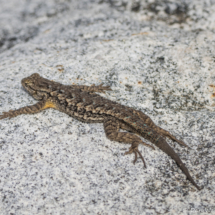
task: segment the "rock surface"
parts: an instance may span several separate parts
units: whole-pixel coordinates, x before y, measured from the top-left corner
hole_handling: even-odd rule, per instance
[[[101,84],[110,85],[113,90],[102,96],[140,110],[149,115],[155,123],[172,133],[189,145],[190,149],[184,148],[169,140],[168,142],[180,156],[196,182],[205,188],[199,191],[188,181],[173,160],[157,148],[153,150],[140,146],[148,168],[144,169],[140,159],[134,167],[133,162],[134,155],[124,156],[124,153],[130,146],[106,139],[102,124],[85,124],[71,118],[67,115],[51,109],[34,115],[22,115],[12,119],[0,120],[0,210],[2,215],[15,214],[167,214],[200,214],[215,213],[215,71],[215,2],[204,0],[163,1],[153,0],[94,0],[57,0],[35,1],[1,0],[0,15],[0,113],[6,111],[35,103],[34,99],[23,90],[20,81],[36,71],[44,77],[66,84]]]

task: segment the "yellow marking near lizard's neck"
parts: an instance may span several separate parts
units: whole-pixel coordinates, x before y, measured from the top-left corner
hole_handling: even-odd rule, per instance
[[[53,108],[57,107],[56,106],[53,102],[49,101],[47,101],[42,109]]]

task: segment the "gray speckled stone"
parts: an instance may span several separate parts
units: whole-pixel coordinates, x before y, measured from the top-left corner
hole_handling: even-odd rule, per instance
[[[50,109],[34,115],[22,115],[12,119],[0,120],[0,215],[17,214],[126,214],[200,214],[215,213],[215,72],[215,14],[215,4],[211,1],[202,0],[186,1],[104,0],[81,0],[77,1],[61,0],[33,1],[1,0],[0,15],[0,113],[6,111],[35,103],[34,99],[23,90],[20,83],[21,79],[35,72],[47,78],[66,84],[101,84],[110,85],[113,90],[103,95],[107,98],[138,109],[149,115],[157,124],[185,141],[192,149],[182,148],[176,143],[168,141],[184,162],[197,183],[205,188],[198,192],[185,177],[174,161],[158,149],[154,150],[140,146],[148,168],[144,169],[140,159],[135,166],[132,162],[135,155],[123,156],[130,146],[108,140],[105,135],[102,124],[85,124],[73,119],[62,113]]]

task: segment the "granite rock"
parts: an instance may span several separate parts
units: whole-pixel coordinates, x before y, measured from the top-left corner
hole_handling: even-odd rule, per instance
[[[101,84],[110,85],[113,90],[101,95],[107,98],[140,110],[149,115],[157,124],[188,144],[190,149],[184,148],[169,140],[168,142],[180,156],[196,182],[204,188],[199,191],[188,181],[173,160],[157,148],[153,150],[140,145],[148,169],[143,168],[142,161],[138,160],[136,166],[132,163],[134,155],[124,156],[124,153],[130,146],[106,139],[102,124],[85,124],[55,110],[50,109],[34,115],[22,115],[12,119],[0,120],[0,210],[2,215],[15,214],[166,214],[206,214],[215,212],[215,70],[215,29],[215,2],[204,0],[171,0],[167,1],[149,0],[94,0],[59,0],[35,1],[1,0],[0,15],[0,112],[36,103],[34,99],[23,90],[20,80],[35,72],[40,73],[43,77],[66,84]]]

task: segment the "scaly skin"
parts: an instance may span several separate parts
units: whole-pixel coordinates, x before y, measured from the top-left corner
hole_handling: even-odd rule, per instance
[[[190,181],[198,190],[202,189],[194,182],[187,169],[179,157],[167,143],[163,137],[168,137],[183,146],[188,146],[182,141],[177,139],[167,131],[155,125],[153,121],[146,115],[140,111],[119,104],[104,98],[93,92],[103,92],[106,90],[111,90],[109,86],[95,85],[89,86],[82,86],[74,85],[68,86],[42,78],[39,74],[35,73],[30,76],[22,80],[22,86],[39,102],[34,105],[24,107],[17,110],[11,110],[0,115],[0,119],[16,117],[21,114],[30,114],[37,113],[48,108],[53,108],[63,112],[83,122],[91,123],[96,122],[103,123],[106,135],[110,140],[132,144],[129,151],[124,154],[135,153],[134,165],[137,160],[137,155],[139,155],[143,162],[146,168],[146,165],[143,157],[138,148],[139,144],[145,145],[154,149],[154,147],[143,142],[136,134],[137,134],[149,140],[157,146],[174,160],[178,165]],[[120,128],[130,132],[119,132]]]

